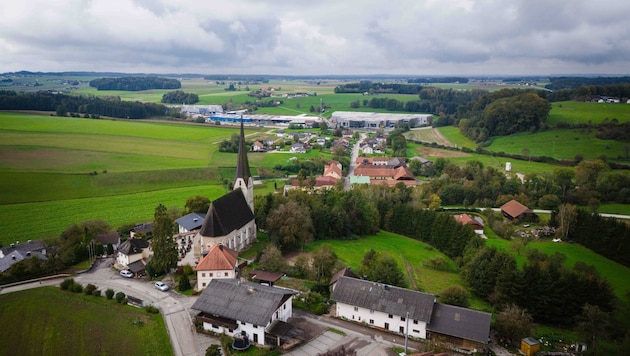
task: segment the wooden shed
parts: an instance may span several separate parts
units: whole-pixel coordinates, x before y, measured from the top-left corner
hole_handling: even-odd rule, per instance
[[[540,348],[540,342],[534,338],[532,337],[526,337],[528,338],[523,338],[521,341],[521,351],[527,356],[533,356]]]

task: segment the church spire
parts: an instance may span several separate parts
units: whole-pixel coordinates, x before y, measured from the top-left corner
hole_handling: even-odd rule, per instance
[[[251,176],[247,155],[247,151],[245,147],[245,140],[244,133],[243,118],[241,114],[240,125],[240,137],[239,142],[238,157],[236,175],[235,180],[242,178],[246,183]]]
[[[241,115],[241,121],[238,157],[235,180],[233,186],[235,190],[240,188],[252,212],[254,211],[254,196],[253,179],[251,175],[250,169],[247,156],[247,151],[245,143],[244,130],[243,118]]]

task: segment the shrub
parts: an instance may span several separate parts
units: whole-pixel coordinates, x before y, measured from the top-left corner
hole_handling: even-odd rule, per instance
[[[83,286],[79,283],[75,283],[77,282],[73,283],[72,288],[71,286],[71,291],[75,293],[82,293],[83,291]]]
[[[96,291],[95,289],[92,293],[92,295],[97,297],[100,296],[101,296],[101,290],[96,289]]]
[[[63,290],[71,290],[71,287],[75,284],[74,279],[70,278],[66,279],[65,279],[61,282],[60,287]]]
[[[187,275],[185,274],[183,274],[180,279],[179,281],[179,285],[178,287],[180,291],[185,291],[190,289],[191,287],[190,281]]]
[[[183,268],[183,274],[187,275],[191,275],[193,274],[193,270],[192,266],[188,265],[184,265]]]
[[[91,284],[88,284],[83,290],[86,295],[91,295],[97,289],[95,285]]]
[[[113,289],[110,288],[105,291],[106,298],[111,300],[113,297],[115,293]]]
[[[128,298],[124,297],[126,298],[124,298],[120,301],[120,305],[121,304],[125,305],[128,304]]]
[[[222,355],[220,346],[215,344],[213,344],[206,349],[206,351],[205,355],[208,356],[220,356]]]
[[[151,314],[155,314],[159,313],[159,309],[152,305],[148,305],[144,307],[144,308],[146,312]]]
[[[125,299],[126,296],[125,293],[121,292],[117,292],[115,296],[115,301],[116,299],[117,303],[122,303],[122,300]]]

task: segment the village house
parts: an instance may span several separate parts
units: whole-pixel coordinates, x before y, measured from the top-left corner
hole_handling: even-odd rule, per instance
[[[330,163],[324,166],[324,171],[322,176],[317,177],[313,180],[303,180],[293,179],[290,184],[284,185],[284,194],[286,195],[290,190],[300,188],[305,189],[329,189],[335,187],[338,182],[343,178],[342,165],[336,161],[330,161]]]
[[[110,232],[98,234],[95,237],[95,241],[100,244],[104,246],[106,252],[106,247],[111,244],[113,251],[117,250],[120,244],[120,236],[118,232],[116,231],[112,231]]]
[[[306,153],[306,151],[305,144],[301,142],[296,142],[291,145],[290,152],[295,153]]]
[[[265,145],[261,142],[259,141],[255,141],[252,145],[252,151],[255,152],[262,152],[266,151]]]
[[[195,268],[197,275],[197,285],[196,290],[203,290],[214,278],[233,279],[237,277],[238,269],[238,252],[221,244],[215,244],[210,249],[206,255],[201,259]]]
[[[118,248],[118,252],[116,260],[119,269],[125,269],[127,268],[132,269],[132,263],[135,270],[140,271],[144,270],[145,261],[147,261],[150,255],[150,245],[147,240],[134,238],[130,238],[121,244]]]
[[[465,214],[459,214],[455,216],[455,220],[461,224],[464,225],[470,225],[473,229],[476,234],[483,234],[484,226],[483,221],[478,217],[472,217],[471,215],[467,214],[463,213]]]
[[[481,352],[486,349],[490,333],[491,314],[460,307],[437,303],[435,295],[346,276],[340,276],[334,284],[331,297],[336,303],[335,310],[335,315],[340,318],[359,323],[372,327],[420,339],[431,339],[449,346],[455,349],[467,352]]]
[[[9,246],[0,248],[0,274],[8,270],[16,263],[29,258],[34,257],[38,258],[42,260],[47,260],[46,253],[46,246],[43,240],[40,239],[36,240],[29,240],[25,243],[15,242],[17,243],[11,243]]]
[[[236,279],[213,279],[195,302],[191,308],[199,311],[195,319],[202,323],[204,330],[213,332],[217,334],[244,335],[252,342],[261,345],[279,346],[283,335],[274,332],[278,325],[287,325],[287,321],[292,315],[292,299],[295,292],[289,289],[273,287]]]

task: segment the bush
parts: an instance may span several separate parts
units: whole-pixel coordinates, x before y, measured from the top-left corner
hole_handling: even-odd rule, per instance
[[[71,290],[72,286],[75,284],[74,279],[70,278],[66,279],[65,279],[61,282],[60,287],[63,290]]]
[[[117,292],[115,296],[115,299],[117,303],[122,303],[123,299],[125,299],[126,296],[125,293],[121,292]]]
[[[110,288],[105,291],[106,298],[110,300],[112,299],[115,293],[113,289]]]
[[[206,349],[206,351],[205,355],[208,356],[220,356],[222,355],[220,346],[215,344],[213,344]]]
[[[125,305],[128,304],[128,298],[124,297],[126,298],[124,298],[120,301],[120,305],[121,304]]]
[[[83,292],[87,295],[91,295],[97,289],[95,285],[91,284],[89,284],[84,288]]]
[[[72,285],[71,290],[72,292],[77,293],[82,293],[84,288],[83,287],[80,283],[76,283],[76,282]]]
[[[187,275],[185,274],[183,274],[180,279],[179,282],[178,289],[181,291],[185,291],[191,289],[191,286],[190,281]]]
[[[92,293],[92,295],[97,297],[100,296],[101,296],[101,290],[96,289],[96,291],[95,289]]]
[[[151,314],[155,314],[159,313],[159,309],[152,305],[148,305],[144,307],[144,308],[146,312]]]

